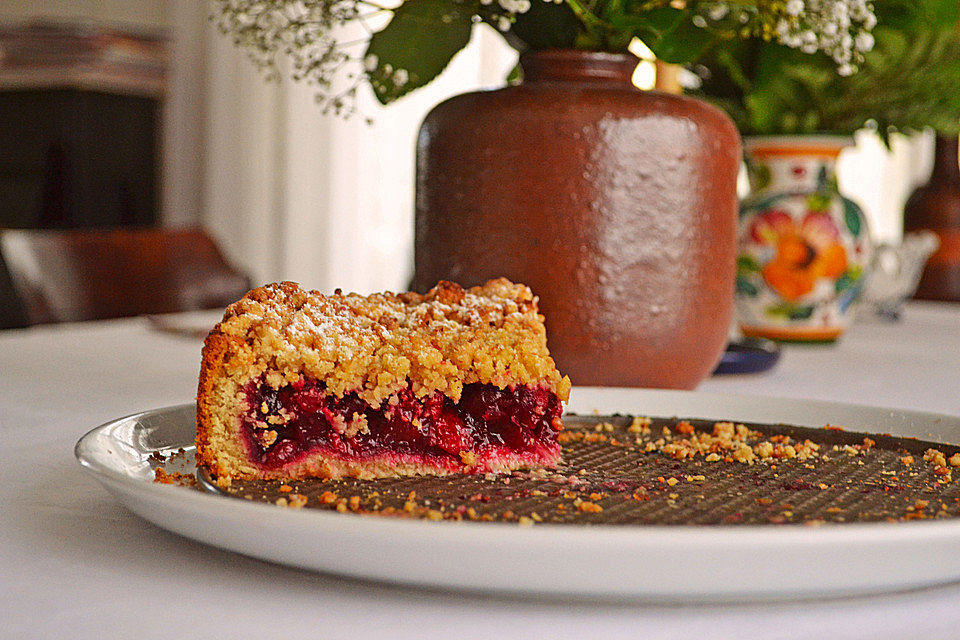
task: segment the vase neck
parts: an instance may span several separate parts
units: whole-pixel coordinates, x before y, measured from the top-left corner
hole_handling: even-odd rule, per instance
[[[746,144],[746,152],[751,190],[754,195],[765,192],[837,192],[837,177],[836,166],[839,153],[846,145],[846,141],[832,140],[828,143],[819,143],[815,140],[792,141],[789,140],[766,144]]]
[[[929,182],[943,185],[956,186],[960,185],[960,150],[958,150],[958,138],[938,135],[936,139],[933,171]]]
[[[530,50],[521,55],[520,62],[524,75],[524,83],[551,82],[598,82],[619,84],[631,87],[632,76],[639,62],[638,58],[630,54],[596,52],[571,49]]]

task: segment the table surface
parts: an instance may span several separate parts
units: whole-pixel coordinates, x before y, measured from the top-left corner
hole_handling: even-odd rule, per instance
[[[0,332],[0,475],[4,484],[0,505],[0,637],[142,638],[297,637],[350,638],[423,638],[453,634],[460,638],[511,637],[807,638],[960,637],[960,584],[895,594],[833,600],[733,605],[657,605],[576,600],[523,599],[416,589],[351,580],[276,566],[204,545],[157,528],[124,509],[75,463],[72,445],[89,429],[111,419],[145,409],[189,402],[194,397],[201,341],[155,330],[144,318],[131,319]],[[787,346],[776,369],[764,374],[714,377],[701,384],[702,391],[832,400],[960,415],[960,306],[912,303],[899,323],[860,322],[834,346]]]

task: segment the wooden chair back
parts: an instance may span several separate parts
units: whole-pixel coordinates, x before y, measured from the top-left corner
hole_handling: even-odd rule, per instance
[[[242,296],[249,288],[249,279],[227,263],[211,237],[199,229],[174,229],[151,228],[126,230],[0,230],[0,306],[6,307],[0,314],[0,327],[90,320],[224,307]]]

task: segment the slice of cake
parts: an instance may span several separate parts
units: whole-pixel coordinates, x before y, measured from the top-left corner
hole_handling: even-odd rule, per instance
[[[224,486],[232,479],[284,479],[352,477],[367,478],[429,474],[496,472],[555,465],[560,459],[561,402],[569,396],[570,380],[560,375],[547,349],[543,317],[538,314],[537,299],[526,286],[499,279],[466,291],[454,283],[442,282],[426,294],[322,295],[288,282],[257,288],[232,305],[205,341],[197,402],[197,458]]]

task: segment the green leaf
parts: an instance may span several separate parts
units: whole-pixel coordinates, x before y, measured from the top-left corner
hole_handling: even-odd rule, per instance
[[[523,70],[520,64],[518,62],[511,70],[508,74],[505,82],[509,85],[519,84],[523,79]]]
[[[766,307],[765,312],[768,316],[775,317],[781,317],[793,320],[801,320],[810,318],[813,314],[815,308],[811,305],[799,305],[793,302],[787,301],[783,301]]]
[[[815,192],[806,196],[805,201],[806,206],[809,211],[823,212],[828,210],[832,201],[832,198],[829,194],[821,192]]]
[[[844,208],[844,215],[846,226],[854,237],[859,238],[862,228],[862,212],[859,206],[849,199],[843,198]]]
[[[929,24],[937,24],[948,28],[956,25],[960,17],[960,4],[955,0],[919,0],[918,4],[920,5],[923,17]]]
[[[694,69],[703,80],[699,94],[727,111],[745,135],[763,135],[815,133],[850,135],[866,125],[875,130],[886,143],[894,131],[909,134],[929,127],[951,136],[960,130],[960,33],[957,29],[960,5],[956,0],[872,0],[878,22],[872,33],[876,42],[852,76],[840,77],[836,63],[823,53],[807,54],[772,42],[721,40]]]
[[[677,27],[684,15],[683,11],[669,7],[658,7],[645,12],[637,25],[638,35],[648,47],[656,46],[658,42]]]
[[[835,292],[838,294],[847,290],[854,286],[858,279],[856,278],[848,271],[843,274],[835,281],[834,286]]]
[[[772,182],[772,172],[770,166],[765,163],[756,161],[752,157],[748,155],[745,160],[748,178],[753,192],[761,192],[767,188]]]
[[[643,40],[659,59],[667,63],[680,64],[690,64],[697,61],[714,45],[720,40],[720,36],[716,33],[693,24],[692,19],[695,13],[690,9],[681,10],[669,9],[661,9],[661,11],[674,11],[680,13],[679,17],[673,25],[665,29],[659,37]],[[667,13],[661,19],[666,25]]]
[[[769,317],[778,317],[787,318],[793,308],[792,304],[788,302],[780,302],[768,306],[763,310]]]
[[[817,189],[822,193],[827,192],[830,187],[830,180],[827,165],[822,164],[818,170],[817,179]]]
[[[369,76],[376,98],[385,105],[430,82],[443,71],[454,55],[466,46],[470,39],[474,16],[479,8],[480,0],[468,0],[458,3],[447,0],[407,0],[394,10],[394,15],[386,27],[372,35],[364,59],[377,61]]]
[[[774,207],[778,203],[786,197],[789,197],[789,194],[778,193],[773,195],[754,200],[747,199],[741,207],[739,212],[741,220],[746,217],[757,212],[761,212]]]
[[[737,271],[738,275],[744,275],[744,276],[760,272],[761,268],[759,264],[751,255],[744,254],[737,257]]]
[[[813,315],[814,307],[810,305],[806,305],[802,306],[796,306],[789,311],[788,315],[789,319],[794,320],[808,319]]]
[[[925,0],[884,0],[874,4],[874,12],[878,22],[875,29],[888,28],[898,31],[907,31],[916,29],[919,19],[920,9],[919,5]],[[937,2],[942,0],[933,0]]]
[[[530,49],[565,48],[573,47],[582,26],[577,17],[566,3],[558,4],[541,0],[531,1],[530,9],[525,13],[517,14],[514,24],[504,35],[508,43],[521,52]]]
[[[737,293],[750,297],[756,297],[759,293],[759,288],[746,278],[738,275],[736,279],[736,289]]]

